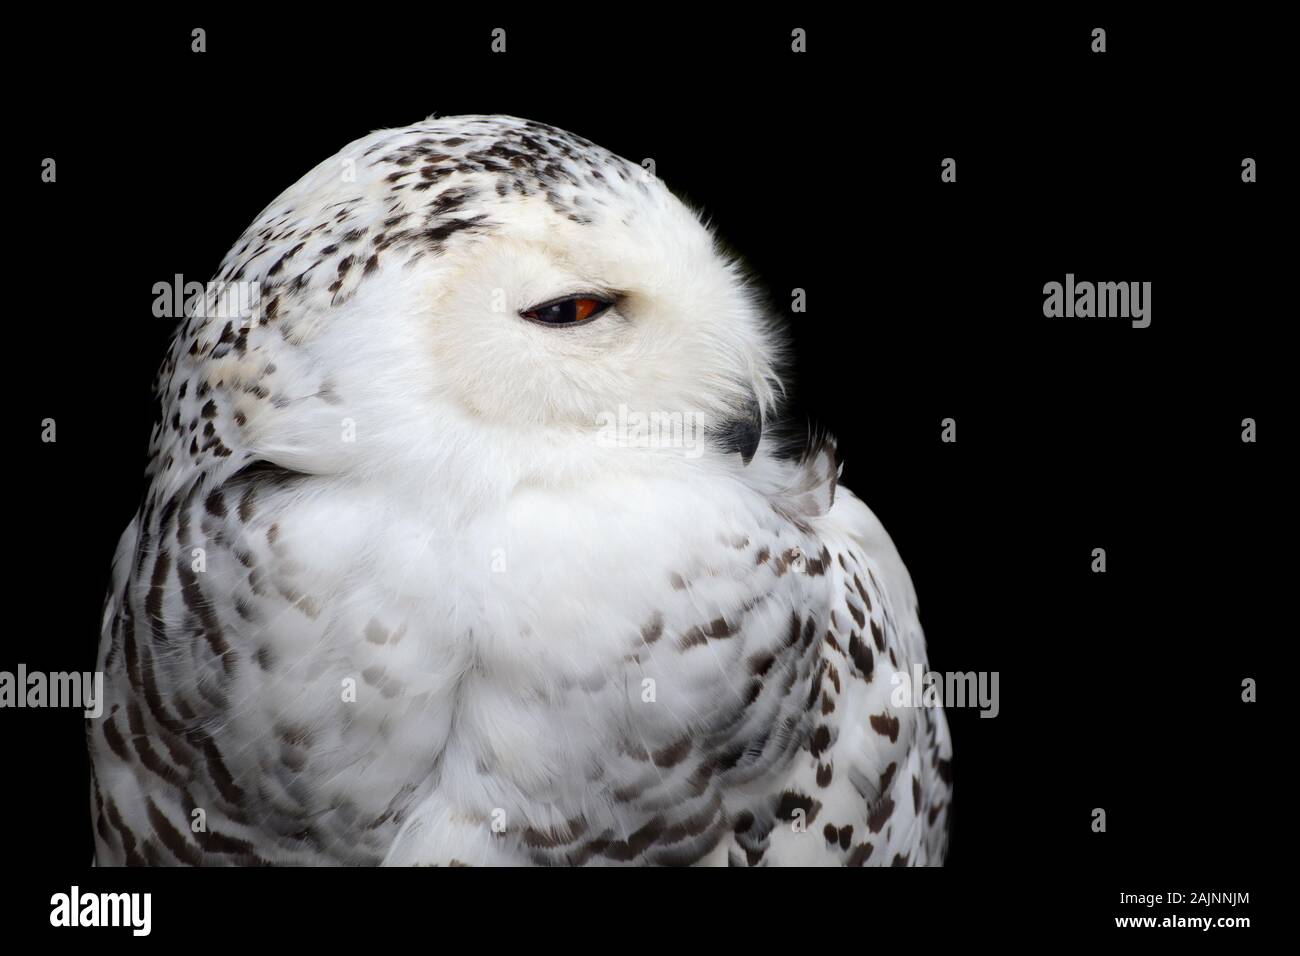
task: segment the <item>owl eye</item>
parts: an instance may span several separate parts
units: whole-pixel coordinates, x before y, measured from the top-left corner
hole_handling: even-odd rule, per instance
[[[609,308],[614,303],[592,295],[575,295],[533,307],[520,313],[523,318],[540,324],[558,326],[579,324],[595,318]]]

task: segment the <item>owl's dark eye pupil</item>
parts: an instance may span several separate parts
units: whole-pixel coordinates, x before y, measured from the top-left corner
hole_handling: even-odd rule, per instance
[[[598,315],[609,307],[611,303],[591,295],[577,295],[538,306],[520,313],[523,318],[536,322],[549,325],[577,324]]]
[[[576,304],[570,300],[545,307],[538,311],[538,316],[541,321],[553,323],[573,321],[576,314]]]

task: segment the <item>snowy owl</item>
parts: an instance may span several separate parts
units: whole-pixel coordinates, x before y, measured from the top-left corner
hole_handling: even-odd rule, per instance
[[[117,548],[98,657],[106,682],[104,717],[88,723],[97,863],[493,865],[525,864],[918,865],[943,863],[951,792],[950,738],[942,709],[899,703],[895,677],[927,663],[913,583],[873,512],[837,482],[836,450],[824,439],[795,456],[775,454],[771,425],[779,396],[777,328],[702,220],[647,171],[579,137],[540,123],[495,115],[433,119],[357,139],[278,197],[233,246],[213,283],[189,306],[160,373],[146,496]]]

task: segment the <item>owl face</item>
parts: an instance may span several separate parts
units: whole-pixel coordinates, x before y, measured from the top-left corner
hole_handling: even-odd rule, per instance
[[[714,427],[744,413],[757,398],[770,402],[771,350],[765,321],[735,268],[718,254],[708,230],[657,181],[607,194],[588,220],[576,222],[534,198],[507,203],[490,215],[502,225],[489,235],[468,241],[451,256],[428,285],[424,307],[430,338],[430,372],[443,398],[490,424],[521,428],[590,432],[621,408],[629,412],[691,415]]]

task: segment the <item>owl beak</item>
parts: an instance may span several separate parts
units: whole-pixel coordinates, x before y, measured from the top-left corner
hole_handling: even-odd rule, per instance
[[[714,443],[726,453],[739,452],[745,465],[750,464],[760,442],[763,428],[761,409],[756,397],[751,391],[747,404],[741,413],[721,423],[712,436]]]

